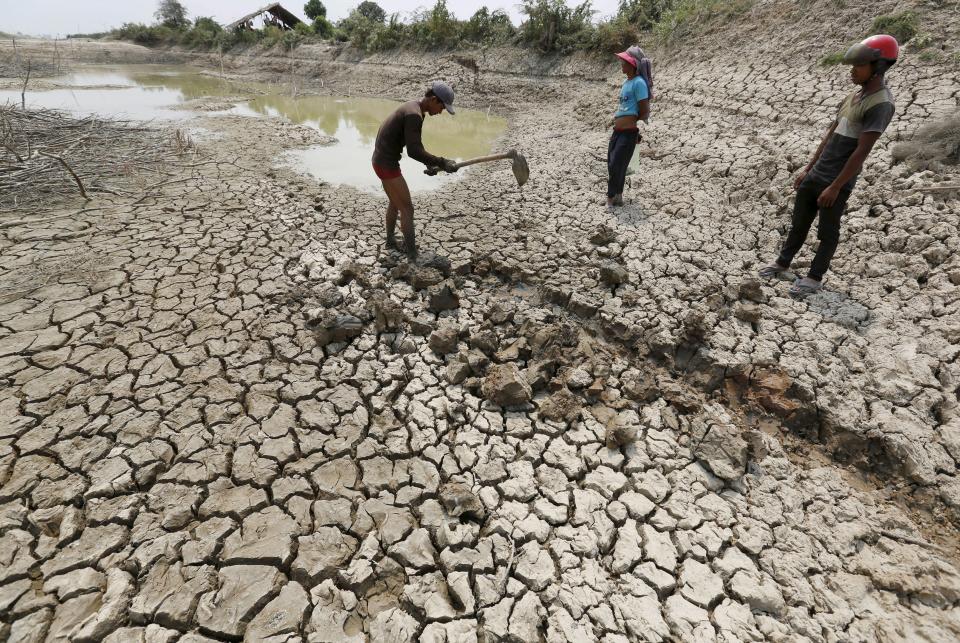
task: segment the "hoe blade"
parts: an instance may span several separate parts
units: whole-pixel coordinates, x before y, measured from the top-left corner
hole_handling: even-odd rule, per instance
[[[512,169],[519,186],[523,186],[529,178],[529,167],[527,161],[523,155],[517,152],[513,157],[512,164]]]

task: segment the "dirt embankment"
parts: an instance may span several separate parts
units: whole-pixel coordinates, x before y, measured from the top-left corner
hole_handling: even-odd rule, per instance
[[[522,148],[534,172],[521,192],[505,167],[479,167],[447,190],[417,200],[418,233],[428,255],[415,267],[382,250],[382,198],[268,169],[278,149],[297,144],[287,125],[266,119],[203,118],[212,142],[140,197],[101,195],[92,206],[4,217],[1,228],[5,282],[0,301],[0,410],[9,420],[0,439],[0,550],[16,553],[0,562],[2,634],[27,640],[58,636],[123,641],[153,636],[185,640],[288,639],[525,641],[676,640],[941,641],[960,637],[960,579],[951,555],[873,487],[854,488],[831,459],[804,467],[791,462],[780,433],[752,430],[743,399],[840,457],[871,447],[867,469],[883,462],[890,490],[948,504],[958,456],[948,436],[956,425],[957,201],[915,190],[952,177],[948,169],[920,173],[890,162],[890,143],[957,107],[957,70],[906,58],[889,79],[899,100],[898,119],[868,165],[852,203],[827,293],[800,303],[785,296],[786,284],[758,282],[751,275],[775,250],[789,217],[791,172],[802,165],[847,87],[842,72],[817,68],[815,56],[724,66],[689,53],[658,64],[657,99],[624,209],[603,209],[605,125],[617,86],[615,71],[585,60],[531,61],[515,51],[488,52],[475,69],[452,56],[381,55],[356,62],[333,50],[299,50],[292,75],[317,92],[410,97],[437,75],[457,81],[459,103],[498,110],[512,121],[500,144]],[[840,16],[836,44],[862,32],[864,18],[823,1],[794,33]],[[226,60],[226,71],[286,82],[289,59]],[[788,3],[772,2],[750,18],[769,29],[792,20]],[[770,43],[744,32],[736,46],[759,56]]]

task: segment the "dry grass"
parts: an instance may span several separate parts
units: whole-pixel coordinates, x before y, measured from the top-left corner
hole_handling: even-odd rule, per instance
[[[943,169],[943,166],[960,164],[960,108],[951,115],[941,120],[924,125],[908,140],[895,145],[892,150],[893,161],[900,163],[906,162],[918,169]]]
[[[181,156],[190,153],[195,154],[199,154],[199,149],[192,137],[181,129],[177,128],[173,134],[173,141],[172,146],[175,153]]]

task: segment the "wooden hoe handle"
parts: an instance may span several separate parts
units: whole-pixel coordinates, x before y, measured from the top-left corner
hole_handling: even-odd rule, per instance
[[[512,159],[516,157],[516,150],[512,150],[508,152],[469,159],[456,164],[457,169],[476,164],[481,163],[507,159]],[[437,174],[442,168],[431,166],[424,170],[424,173],[432,176]]]

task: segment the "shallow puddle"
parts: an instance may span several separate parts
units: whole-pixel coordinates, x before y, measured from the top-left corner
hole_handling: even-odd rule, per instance
[[[53,79],[60,87],[55,89],[27,91],[27,103],[29,107],[61,109],[79,116],[95,114],[105,117],[132,120],[179,120],[200,116],[203,112],[191,111],[188,101],[204,98],[227,98],[247,94],[251,85],[241,86],[186,66],[154,65],[112,65],[81,68],[70,74]],[[380,124],[398,106],[398,102],[382,99],[283,95],[289,89],[282,85],[257,84],[255,90],[266,93],[229,109],[225,113],[255,117],[280,117],[314,128],[337,139],[336,144],[289,151],[280,157],[280,163],[329,183],[350,185],[364,190],[379,191],[382,186],[370,167],[373,144]],[[491,144],[506,128],[506,120],[478,111],[459,109],[455,117],[446,113],[426,119],[423,130],[424,145],[433,155],[462,160],[491,153]],[[404,156],[400,165],[412,191],[435,189],[456,179],[457,175],[425,176],[423,165]],[[0,90],[0,103],[20,101],[19,90]],[[506,169],[509,161],[501,161]]]
[[[100,68],[86,68],[52,80],[63,87],[56,89],[26,91],[27,107],[60,109],[79,116],[94,114],[111,118],[133,120],[178,120],[199,114],[176,108],[180,105],[196,98],[236,96],[238,88],[229,83],[187,67],[159,65],[123,65]],[[20,92],[16,90],[0,90],[0,102],[20,103]]]

